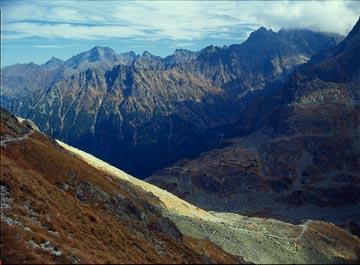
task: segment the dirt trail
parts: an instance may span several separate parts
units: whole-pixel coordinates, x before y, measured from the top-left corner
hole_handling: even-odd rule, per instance
[[[300,234],[296,237],[283,237],[264,232],[257,231],[241,228],[234,227],[230,225],[229,228],[233,230],[244,232],[251,234],[257,234],[273,238],[280,239],[289,240],[293,240],[295,241],[303,239],[303,237],[304,233],[308,230],[310,230],[316,233],[321,236],[330,241],[334,241],[334,239],[330,238],[329,237],[314,229],[309,227],[309,225],[314,221],[310,220],[307,220],[307,221],[300,225],[298,225],[298,226],[303,228]]]
[[[308,226],[312,221],[313,220],[308,220],[303,224],[298,226],[304,227],[300,234],[296,237],[283,237],[264,232],[256,231],[248,229],[234,227],[232,226],[228,226],[230,229],[238,231],[245,232],[251,234],[257,234],[269,237],[278,239],[291,240],[301,240],[305,232],[308,228]],[[310,230],[313,230],[318,233],[320,234],[319,232],[313,229]]]
[[[302,239],[305,232],[308,228],[308,227],[312,222],[312,220],[307,220],[306,222],[299,226],[302,226],[303,228],[302,232],[300,233],[298,237],[297,237],[293,239],[298,240]]]
[[[4,147],[4,148],[8,145],[6,144],[18,142],[28,139],[28,137],[34,133],[34,131],[32,131],[22,136],[16,138],[12,137],[9,137],[4,139],[0,141],[0,147]]]

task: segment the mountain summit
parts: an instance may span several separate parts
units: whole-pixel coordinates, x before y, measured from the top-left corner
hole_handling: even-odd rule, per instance
[[[59,67],[64,64],[64,61],[58,58],[54,57],[53,57],[45,63],[44,62],[43,66],[49,69],[55,68]]]

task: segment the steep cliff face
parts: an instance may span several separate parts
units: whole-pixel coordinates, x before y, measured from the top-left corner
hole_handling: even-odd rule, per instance
[[[154,174],[149,181],[169,190],[199,206],[214,210],[231,211],[250,214],[271,215],[295,221],[299,221],[306,218],[329,220],[339,224],[348,224],[351,220],[360,223],[359,207],[360,177],[360,110],[359,106],[360,76],[359,21],[347,38],[336,46],[316,56],[308,63],[295,70],[281,85],[270,87],[268,92],[260,91],[252,94],[251,99],[246,104],[247,112],[243,114],[234,128],[241,132],[248,132],[247,136],[234,138],[228,141],[223,148],[218,148],[202,154],[198,159],[179,162]]]
[[[277,33],[262,28],[252,34],[245,43],[222,48],[211,46],[197,52],[177,50],[173,55],[163,58],[144,52],[141,56],[130,53],[117,55],[112,49],[97,47],[75,56],[64,62],[54,59],[43,65],[24,65],[20,67],[34,69],[31,73],[18,71],[16,66],[4,69],[4,88],[2,92],[1,105],[19,115],[32,119],[42,130],[96,155],[139,177],[144,177],[184,157],[191,158],[222,143],[223,130],[235,123],[245,109],[241,98],[250,91],[262,89],[275,80],[280,79],[295,66],[308,60],[315,52],[334,46],[337,40],[334,36],[306,31],[281,31]]]

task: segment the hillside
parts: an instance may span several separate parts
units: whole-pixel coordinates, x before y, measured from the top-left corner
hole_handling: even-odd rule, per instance
[[[20,124],[17,119],[5,110],[1,110],[1,235],[4,242],[1,246],[1,260],[6,263],[80,263],[120,263],[241,263],[245,262],[266,263],[347,263],[356,262],[359,258],[360,240],[332,224],[310,220],[300,225],[294,225],[270,219],[253,218],[227,213],[206,212],[190,204],[167,192],[135,178],[86,153],[54,140],[33,129],[31,123],[24,121]]]
[[[17,121],[14,116],[1,108],[1,259],[3,263],[155,263],[228,263],[241,262],[241,259],[228,254],[208,241],[182,235],[173,222],[163,216],[159,209],[161,202],[154,196],[128,182],[92,167],[60,147],[54,140]]]

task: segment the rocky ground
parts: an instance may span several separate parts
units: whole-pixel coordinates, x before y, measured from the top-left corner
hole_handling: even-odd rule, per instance
[[[231,213],[208,212],[188,203],[168,192],[150,184],[137,179],[114,167],[86,153],[58,141],[61,145],[97,168],[117,177],[127,181],[157,197],[163,204],[161,210],[166,217],[173,221],[182,234],[196,238],[208,240],[235,256],[242,256],[246,262],[261,263],[332,263],[336,264],[354,262],[359,261],[360,249],[360,240],[346,231],[330,223],[308,220],[304,220],[302,224],[297,225],[267,218],[248,217]]]
[[[295,264],[326,263],[330,264],[349,263],[355,263],[359,261],[359,251],[360,244],[359,240],[345,231],[340,229],[334,225],[328,223],[308,220],[300,225],[294,225],[273,219],[264,218],[248,217],[230,213],[220,213],[212,212],[215,218],[211,222],[207,221],[200,221],[188,217],[170,214],[168,215],[170,219],[174,221],[181,232],[185,234],[204,239],[208,239],[233,255],[242,255],[245,261],[249,261],[259,264]],[[346,251],[342,248],[345,247]]]

